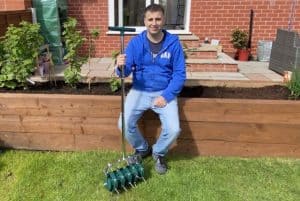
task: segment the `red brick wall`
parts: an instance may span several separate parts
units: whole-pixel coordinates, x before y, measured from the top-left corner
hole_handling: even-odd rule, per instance
[[[96,43],[96,55],[94,55],[98,57],[107,56],[111,56],[112,51],[120,49],[120,41],[119,36],[109,35],[105,34],[108,30],[108,1],[98,0],[88,0],[84,1],[80,0],[68,0],[68,12],[69,16],[75,17],[79,23],[79,27],[85,35],[91,30],[95,28],[100,29],[100,36]],[[127,42],[129,37],[125,36]]]
[[[0,0],[0,11],[4,11],[6,7],[4,0]]]
[[[255,54],[257,44],[258,40],[274,40],[276,36],[276,32],[277,28],[288,28],[288,24],[291,8],[291,4],[292,0],[191,0],[192,2],[191,8],[190,29],[191,32],[199,37],[201,41],[206,37],[217,39],[219,39],[225,52],[234,52],[230,40],[231,29],[238,27],[248,30],[249,28],[249,22],[250,10],[254,9],[254,18],[252,44],[253,49],[251,53]],[[111,55],[112,50],[119,49],[119,36],[106,35],[108,23],[108,0],[88,0],[84,1],[80,0],[68,0],[69,11],[69,15],[77,18],[81,24],[80,27],[85,32],[96,27],[100,28],[101,32],[100,38],[97,41],[96,52],[98,57]],[[300,31],[300,4],[296,6],[294,26],[293,30]],[[125,37],[126,41],[130,38],[129,37]]]
[[[253,52],[255,52],[258,40],[274,40],[276,37],[276,32],[277,28],[283,28],[287,29],[288,25],[291,8],[291,4],[292,0],[192,0],[192,5],[190,29],[191,32],[199,36],[202,41],[206,37],[220,39],[226,53],[234,51],[230,42],[230,36],[232,28],[239,27],[249,31],[250,11],[252,8],[254,12],[252,42]],[[299,31],[300,27],[300,5],[297,4],[294,25],[294,29]]]
[[[25,4],[24,2],[25,6],[26,9],[32,7],[32,1],[30,0],[25,0]]]
[[[31,0],[0,0],[0,11],[1,11],[24,10],[30,7],[31,7]]]
[[[14,11],[6,11],[0,12],[0,37],[5,35],[7,28],[10,24],[17,25],[22,21],[25,21],[32,22],[32,14],[30,10],[16,10]]]

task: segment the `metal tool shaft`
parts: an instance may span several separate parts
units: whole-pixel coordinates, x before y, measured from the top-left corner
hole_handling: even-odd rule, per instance
[[[126,156],[125,137],[125,115],[124,117],[125,109],[124,103],[125,101],[125,66],[122,66],[121,69],[121,113],[122,129],[121,134],[122,132],[122,147],[123,159],[124,161]],[[119,53],[124,54],[124,33],[127,32],[135,32],[136,30],[135,28],[119,27],[109,27],[109,30],[114,31],[118,31],[120,32],[121,52]]]

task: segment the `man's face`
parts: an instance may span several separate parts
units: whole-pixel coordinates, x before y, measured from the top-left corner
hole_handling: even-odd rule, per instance
[[[162,12],[156,11],[158,12],[152,12],[148,11],[145,13],[144,22],[144,23],[146,27],[148,32],[152,35],[158,34],[161,30],[164,24],[164,17]]]

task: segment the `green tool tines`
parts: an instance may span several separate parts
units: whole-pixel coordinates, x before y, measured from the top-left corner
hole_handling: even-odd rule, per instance
[[[145,181],[144,176],[144,170],[143,166],[139,163],[134,163],[136,164],[130,164],[125,167],[110,171],[105,173],[106,175],[106,180],[104,184],[104,185],[110,192],[114,192],[119,193],[119,189],[127,191],[127,187],[133,187],[135,186],[137,182],[142,180]]]

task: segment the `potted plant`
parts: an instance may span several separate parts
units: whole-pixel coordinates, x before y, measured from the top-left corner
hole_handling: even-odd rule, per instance
[[[233,47],[237,49],[237,51],[236,56],[238,60],[243,61],[247,61],[249,57],[250,52],[248,48],[247,49],[248,43],[248,32],[245,31],[238,28],[237,28],[233,30],[231,34],[231,42],[233,45]]]

